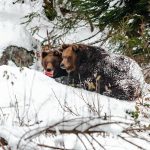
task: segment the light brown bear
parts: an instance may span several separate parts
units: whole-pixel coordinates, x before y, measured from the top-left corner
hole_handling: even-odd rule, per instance
[[[98,92],[104,95],[117,98],[123,100],[134,100],[139,97],[141,97],[142,89],[142,85],[144,81],[141,69],[135,61],[123,55],[111,54],[103,49],[99,47],[86,45],[82,44],[64,44],[60,50],[62,53],[62,59],[63,59],[60,65],[60,67],[68,72],[69,76],[69,84],[72,84],[72,82],[82,88],[86,89],[86,83],[91,81],[95,81],[95,86],[97,83],[99,88],[97,92]],[[99,82],[97,82],[97,79],[99,79]]]

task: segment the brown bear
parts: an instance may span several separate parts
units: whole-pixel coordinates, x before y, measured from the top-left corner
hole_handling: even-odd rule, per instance
[[[60,68],[60,64],[62,60],[61,53],[55,50],[47,52],[44,52],[46,51],[42,52],[42,65],[45,71],[45,74],[53,78],[58,78],[62,76],[66,76],[67,74],[68,73],[64,70]]]
[[[62,53],[62,59],[63,59],[60,65],[61,68],[66,70],[68,72],[69,76],[69,84],[73,83],[77,85],[78,83],[79,87],[86,88],[87,83],[94,82],[95,88],[96,91],[104,95],[117,98],[123,100],[133,100],[141,96],[142,90],[142,85],[144,81],[141,69],[135,61],[125,56],[116,54],[111,54],[103,49],[99,47],[86,45],[82,44],[64,44],[60,50]]]

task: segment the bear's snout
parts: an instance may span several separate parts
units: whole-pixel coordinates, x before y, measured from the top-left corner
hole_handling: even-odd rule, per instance
[[[50,72],[54,70],[52,68],[48,68],[47,67],[46,71]]]
[[[60,68],[65,69],[65,67],[63,63],[61,63],[60,66]]]

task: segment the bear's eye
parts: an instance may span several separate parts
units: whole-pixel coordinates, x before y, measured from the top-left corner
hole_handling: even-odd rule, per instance
[[[62,58],[65,60],[70,61],[71,60],[71,56],[63,56]]]
[[[46,65],[53,62],[49,61],[48,61],[44,63],[46,63]]]
[[[67,57],[67,60],[70,61],[71,60],[71,56]]]
[[[65,56],[62,56],[63,59],[67,59],[69,57]]]

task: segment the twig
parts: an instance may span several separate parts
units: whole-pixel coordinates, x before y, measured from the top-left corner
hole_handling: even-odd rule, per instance
[[[70,150],[72,149],[62,148],[51,146],[46,145],[42,144],[37,144],[38,146],[48,148],[60,150]]]
[[[147,150],[142,147],[130,141],[119,135],[118,135],[120,138],[129,143],[137,147],[142,150]]]
[[[111,124],[129,124],[124,122],[119,121],[115,121],[113,122],[107,122],[99,124],[94,124],[96,125],[90,126],[90,127],[85,130],[88,131],[93,128],[100,126]]]
[[[88,149],[83,141],[77,133],[77,136],[85,148],[87,150],[88,150]]]
[[[97,33],[89,37],[84,39],[77,42],[75,43],[80,43],[88,40],[94,37],[100,33],[102,31],[98,31]]]
[[[92,142],[91,142],[86,134],[84,134],[85,137],[91,145],[93,149],[94,150],[96,150],[95,147],[94,147]]]
[[[49,34],[47,29],[47,36],[48,40],[49,50],[49,52],[51,47],[52,49],[52,46],[50,42],[50,39]]]
[[[69,107],[67,107],[66,105],[64,105],[64,108],[59,99],[57,97],[56,95],[52,88],[52,91],[57,101],[57,100],[63,111],[63,112],[66,112],[66,109],[70,112],[76,116],[79,116],[79,114],[77,114],[71,110]],[[65,109],[65,108],[67,108]]]
[[[97,140],[91,135],[90,135],[93,140],[103,149],[106,150],[104,146]]]
[[[142,128],[131,128],[123,130],[123,132],[134,131],[143,131],[150,130],[150,127],[146,127]]]

